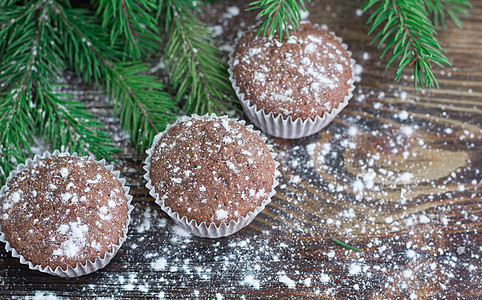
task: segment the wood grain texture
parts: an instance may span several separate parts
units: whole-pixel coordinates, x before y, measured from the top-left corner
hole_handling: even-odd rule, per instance
[[[30,270],[2,248],[0,252],[0,298],[55,295],[60,298],[190,298],[208,299],[271,298],[377,299],[482,299],[482,174],[482,1],[472,1],[471,16],[464,19],[464,29],[460,30],[451,24],[438,37],[454,67],[435,71],[441,88],[415,94],[407,71],[402,82],[394,81],[395,68],[385,69],[385,62],[378,59],[379,54],[367,36],[366,15],[357,17],[358,1],[315,1],[310,3],[310,21],[327,25],[348,44],[358,64],[363,68],[354,98],[333,123],[320,133],[300,140],[269,139],[278,155],[282,177],[274,199],[249,227],[230,237],[213,240],[186,235],[156,205],[144,185],[142,165],[144,158],[135,154],[102,94],[71,79],[71,88],[105,121],[122,150],[117,157],[118,167],[130,186],[135,205],[128,239],[110,264],[102,270],[81,278],[63,279]],[[253,23],[254,13],[242,11],[248,1],[224,1],[213,4],[202,19],[224,32],[216,38],[222,50],[231,47],[238,30]],[[363,250],[358,252],[347,250],[329,241],[331,236]],[[234,16],[228,8],[234,5],[241,8],[239,15]]]

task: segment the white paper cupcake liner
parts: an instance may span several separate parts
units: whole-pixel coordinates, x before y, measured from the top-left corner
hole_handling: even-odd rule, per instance
[[[9,241],[7,241],[0,225],[0,241],[6,243],[5,248],[7,252],[12,252],[12,256],[19,259],[21,264],[26,264],[30,269],[62,277],[76,277],[86,275],[105,267],[115,255],[126,239],[130,220],[130,215],[134,207],[131,205],[132,197],[129,193],[130,188],[125,185],[126,181],[125,179],[120,177],[120,171],[113,171],[113,165],[106,165],[106,161],[103,159],[98,162],[113,174],[121,183],[127,200],[128,215],[124,232],[117,244],[113,245],[112,250],[104,254],[104,257],[96,257],[94,261],[87,260],[83,263],[77,263],[75,268],[69,266],[64,271],[60,266],[53,269],[49,266],[43,267],[39,265],[35,265],[18,252],[16,249],[11,247]],[[17,168],[11,171],[7,180],[7,183],[18,173],[26,167],[40,159],[56,155],[78,157],[77,153],[70,154],[68,153],[63,153],[56,150],[53,153],[45,152],[41,155],[36,154],[33,159],[28,158],[25,163],[17,165]],[[6,184],[0,189],[0,197],[4,195]],[[96,161],[88,156],[84,156],[81,158],[88,158]]]
[[[256,216],[264,209],[276,192],[275,188],[279,183],[276,179],[280,174],[277,169],[280,164],[274,158],[278,155],[271,151],[274,146],[266,144],[275,163],[275,169],[272,188],[267,199],[262,202],[254,211],[250,212],[245,216],[240,217],[237,221],[231,220],[229,224],[221,223],[218,227],[214,223],[208,224],[202,221],[199,225],[196,220],[190,220],[185,216],[180,216],[178,212],[174,212],[171,208],[165,205],[164,201],[160,199],[159,195],[153,186],[150,177],[150,170],[151,160],[155,147],[164,134],[168,132],[170,128],[180,123],[193,119],[200,119],[207,120],[215,118],[227,120],[239,123],[245,125],[245,121],[226,117],[226,116],[219,117],[213,114],[211,115],[207,114],[202,116],[196,115],[179,117],[176,122],[170,125],[162,132],[155,136],[151,148],[146,151],[147,155],[144,167],[145,173],[144,177],[147,181],[146,186],[149,190],[149,194],[155,199],[155,203],[159,205],[163,211],[167,213],[176,223],[187,231],[193,234],[201,237],[216,238],[230,235],[240,230],[251,223]],[[261,133],[254,129],[252,125],[246,125],[249,130],[259,135]],[[266,137],[259,137],[266,143]]]
[[[294,119],[290,116],[286,118],[282,114],[266,113],[264,108],[259,109],[246,98],[244,93],[242,93],[236,82],[233,69],[234,59],[234,52],[239,41],[242,35],[236,40],[232,51],[229,55],[229,66],[228,70],[231,83],[242,105],[244,112],[252,123],[258,128],[269,135],[286,139],[295,139],[300,138],[314,134],[320,131],[330,123],[348,103],[353,96],[352,92],[355,88],[354,83],[355,65],[355,61],[352,57],[352,52],[347,50],[348,46],[344,44],[342,39],[334,34],[336,33],[329,31],[347,52],[350,58],[350,65],[352,72],[352,77],[348,82],[349,86],[348,93],[340,104],[329,112],[324,113],[323,116],[318,116],[313,119],[309,118],[305,120],[298,118]],[[327,30],[327,26],[314,24],[325,30]],[[309,22],[300,22],[304,24]]]

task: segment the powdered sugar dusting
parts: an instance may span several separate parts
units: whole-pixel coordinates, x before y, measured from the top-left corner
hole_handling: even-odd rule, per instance
[[[280,274],[282,275],[279,275],[279,280],[280,282],[285,284],[288,288],[295,288],[296,284],[293,280],[284,274]]]
[[[324,111],[331,111],[334,105],[338,105],[348,93],[348,82],[352,79],[350,58],[339,42],[330,34],[316,27],[312,28],[305,24],[300,31],[291,34],[285,45],[279,43],[278,39],[259,36],[252,40],[248,39],[253,35],[248,35],[241,39],[234,56],[234,72],[237,83],[248,100],[269,112],[281,113],[286,116],[302,114],[306,119],[306,114],[312,116],[313,111],[303,112],[305,106],[323,116]],[[277,101],[276,105],[269,104],[272,99]],[[340,88],[345,90],[341,92],[335,92]]]
[[[228,223],[232,220],[236,220],[254,210],[257,205],[268,198],[271,190],[274,173],[274,164],[270,151],[257,133],[237,121],[213,116],[181,119],[157,140],[151,159],[150,176],[154,188],[159,195],[160,200],[174,212],[190,220],[215,224]],[[251,184],[254,178],[260,181],[256,184]],[[205,205],[210,201],[216,204]]]
[[[227,218],[228,216],[228,212],[222,209],[217,209],[215,213],[217,221],[218,220],[223,220]]]
[[[456,69],[435,70],[437,78],[443,78],[440,90],[415,93],[403,81],[410,82],[409,74],[403,75],[399,90],[390,87],[391,79],[376,77],[377,88],[372,86],[373,81],[361,81],[353,101],[331,125],[316,136],[290,142],[271,140],[279,156],[283,176],[274,201],[246,230],[227,238],[211,240],[189,236],[147,198],[139,166],[132,167],[133,157],[121,162],[122,171],[131,175],[128,181],[138,194],[131,232],[127,242],[110,265],[92,276],[79,278],[74,284],[55,284],[52,276],[35,276],[35,282],[22,282],[26,294],[35,295],[42,299],[51,296],[60,298],[78,295],[93,299],[140,298],[173,298],[206,299],[226,298],[288,298],[294,294],[308,298],[337,299],[419,299],[432,298],[449,299],[479,296],[478,280],[481,276],[479,235],[481,177],[479,148],[481,135],[477,113],[463,111],[464,105],[476,112],[479,91],[474,86],[464,88],[451,95],[455,98],[464,93],[462,105],[441,102],[448,81],[456,75]],[[23,270],[4,251],[0,251],[0,266],[0,284],[6,293],[16,293],[20,288],[17,270]],[[377,53],[366,54],[355,44],[353,53],[372,77],[374,68],[380,64]],[[333,29],[343,34],[352,27],[363,23],[361,10],[348,10],[348,16],[354,18]],[[362,249],[361,253],[342,248],[326,240],[330,236]],[[330,16],[341,11],[332,5],[322,6],[323,22],[330,22]],[[248,18],[232,18],[237,28],[245,28]],[[230,30],[225,18],[221,18],[217,32]],[[114,137],[126,145],[129,138],[124,131]],[[296,285],[292,289],[279,280],[284,275]],[[231,49],[234,34],[223,41],[225,49]],[[113,130],[121,131],[116,123],[108,121]],[[423,104],[428,102],[436,108],[429,111]],[[146,207],[150,207],[149,220],[145,221]],[[347,42],[357,36],[347,33]],[[221,15],[228,11],[222,3]],[[235,3],[244,15],[242,4]],[[56,291],[34,291],[51,288]]]
[[[80,224],[77,222],[73,222],[67,225],[68,228],[64,227],[66,236],[67,234],[67,239],[61,243],[60,247],[54,250],[52,254],[53,255],[70,257],[74,257],[78,255],[80,250],[86,246],[86,239],[85,237],[88,231],[88,226],[84,224]]]
[[[84,263],[87,258],[92,259],[96,255],[117,242],[125,224],[127,208],[126,199],[120,183],[113,175],[101,165],[93,160],[65,155],[56,155],[40,159],[29,164],[7,183],[4,190],[7,196],[1,199],[0,218],[4,220],[10,219],[11,223],[3,223],[3,228],[9,231],[15,230],[18,251],[28,259],[34,262],[42,255],[46,255],[47,262],[51,267],[61,266],[65,269],[65,265],[75,266],[77,261]],[[111,188],[110,194],[105,195],[102,193],[105,183]],[[113,239],[107,235],[97,233],[111,230]],[[121,226],[113,226],[110,222],[113,218]],[[24,247],[32,241],[36,243],[33,247]],[[112,207],[119,207],[124,206],[117,211],[112,211]],[[40,254],[37,249],[41,249]]]

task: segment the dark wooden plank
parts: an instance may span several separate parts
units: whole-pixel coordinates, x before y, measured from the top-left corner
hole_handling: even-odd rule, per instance
[[[226,298],[275,298],[376,299],[399,298],[433,299],[482,298],[481,230],[482,184],[482,1],[474,1],[470,17],[464,19],[464,29],[460,30],[449,24],[439,37],[454,67],[436,71],[441,88],[415,94],[408,79],[398,83],[393,80],[394,69],[385,70],[379,54],[367,36],[366,16],[357,16],[358,1],[315,1],[310,4],[310,20],[327,25],[345,40],[363,71],[353,100],[334,122],[319,134],[299,140],[291,141],[270,138],[278,155],[282,176],[273,201],[249,226],[233,236],[214,240],[185,235],[156,205],[144,186],[142,158],[134,152],[102,94],[71,78],[72,88],[79,91],[79,97],[107,123],[122,151],[118,156],[118,168],[131,186],[135,205],[128,239],[112,262],[104,269],[82,278],[62,279],[30,270],[0,249],[0,297],[46,296],[91,298]],[[219,47],[229,49],[238,31],[253,23],[254,14],[242,11],[248,1],[224,1],[213,4],[202,18],[223,33],[218,38]],[[355,252],[340,247],[329,241],[331,236],[360,248],[363,252]],[[232,6],[241,7],[239,15],[233,16],[236,11]]]

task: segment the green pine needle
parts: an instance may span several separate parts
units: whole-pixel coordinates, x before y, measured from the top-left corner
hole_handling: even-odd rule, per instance
[[[468,9],[472,7],[471,3],[466,0],[424,0],[423,3],[425,7],[426,11],[433,20],[436,28],[442,27],[443,29],[445,26],[445,19],[447,15],[457,27],[462,28],[462,22],[459,17],[468,15]]]
[[[426,14],[423,1],[395,0],[367,0],[361,10],[366,11],[371,8],[376,7],[367,22],[372,24],[369,29],[369,34],[378,31],[372,42],[379,41],[377,48],[383,48],[381,58],[392,49],[392,54],[387,64],[387,68],[391,66],[395,61],[398,61],[398,66],[395,78],[399,80],[404,69],[408,66],[413,66],[415,91],[419,86],[423,88],[438,86],[438,83],[432,71],[432,63],[442,67],[451,64],[443,53],[445,52],[435,38],[436,31]]]
[[[353,250],[359,252],[363,251],[362,250],[357,248],[344,243],[332,237],[329,238],[329,239],[336,244],[348,249]]]
[[[229,114],[229,110],[236,109],[234,93],[228,78],[227,66],[218,57],[220,51],[212,45],[211,33],[202,22],[195,17],[198,8],[191,0],[168,0],[162,9],[165,15],[165,25],[168,36],[168,40],[164,56],[169,68],[169,76],[171,84],[176,91],[176,99],[182,107],[185,114],[189,115],[195,113],[202,115],[208,113],[224,113]]]
[[[250,3],[251,7],[248,10],[257,9],[262,10],[258,13],[258,17],[265,18],[259,29],[257,34],[263,33],[264,36],[268,35],[273,37],[277,31],[279,35],[279,41],[282,43],[283,31],[289,39],[289,28],[290,26],[294,32],[299,28],[299,24],[301,17],[300,9],[306,11],[304,0],[258,0]]]

